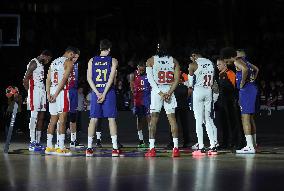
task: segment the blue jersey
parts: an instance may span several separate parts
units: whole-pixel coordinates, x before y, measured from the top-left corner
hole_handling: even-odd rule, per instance
[[[69,89],[77,89],[78,87],[78,63],[74,63],[73,68],[73,70],[70,74],[69,81]]]
[[[254,84],[255,76],[255,72],[251,65],[252,64],[248,61],[247,60],[246,58],[241,58],[244,63],[245,61],[247,68],[248,66],[248,76],[247,74],[246,84]],[[238,89],[240,89],[240,85],[242,80],[242,71],[236,71],[236,85]]]
[[[92,79],[95,84],[96,87],[101,94],[104,90],[109,78],[111,72],[112,62],[112,58],[109,56],[96,56],[93,58],[92,67]]]
[[[134,104],[135,106],[139,106],[143,105],[146,106],[150,105],[150,99],[151,87],[149,82],[148,81],[147,76],[146,74],[142,75],[141,76],[137,70],[136,69],[134,76]]]

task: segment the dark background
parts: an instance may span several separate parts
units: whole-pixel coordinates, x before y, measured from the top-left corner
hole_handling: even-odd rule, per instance
[[[15,85],[22,89],[22,81],[28,62],[39,54],[41,50],[48,48],[52,50],[55,58],[62,55],[68,45],[77,46],[81,51],[80,63],[81,83],[85,84],[87,61],[98,52],[98,44],[100,39],[109,38],[113,43],[112,55],[119,60],[119,78],[123,80],[126,87],[126,77],[128,73],[132,72],[138,59],[145,59],[154,53],[158,38],[163,37],[170,41],[171,52],[180,62],[185,72],[189,61],[189,52],[194,48],[200,48],[204,50],[209,58],[218,54],[221,48],[227,46],[233,46],[237,48],[244,48],[247,52],[250,61],[260,67],[260,79],[273,80],[283,79],[284,50],[282,47],[284,40],[283,26],[284,20],[284,1],[280,0],[261,1],[247,0],[197,0],[193,1],[155,0],[90,0],[86,1],[64,0],[57,1],[47,0],[0,0],[0,14],[19,14],[21,18],[21,30],[20,47],[0,47],[0,60],[1,66],[0,75],[1,103],[5,102],[4,92],[7,85]]]

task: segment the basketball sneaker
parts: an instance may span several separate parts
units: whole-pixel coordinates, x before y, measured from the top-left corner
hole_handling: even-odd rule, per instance
[[[121,153],[122,152],[118,149],[113,149],[112,152],[112,157],[119,157],[119,156]]]
[[[58,148],[57,150],[56,148],[56,155],[61,156],[71,156],[72,154],[70,150],[68,149],[64,149],[66,148],[62,149]]]
[[[39,143],[36,143],[34,148],[34,152],[40,152],[44,150],[45,150],[45,146]]]
[[[45,154],[50,155],[55,154],[56,153],[56,149],[52,147],[46,147],[45,152]]]
[[[96,144],[97,149],[98,148],[102,148],[101,140],[99,139],[97,139]]]
[[[205,156],[206,155],[206,151],[205,148],[201,148],[203,149],[198,149],[192,152],[192,155],[195,156]]]
[[[86,157],[92,157],[94,152],[93,149],[94,148],[87,148],[85,154],[86,152]]]
[[[239,154],[255,154],[256,152],[255,148],[247,146],[239,150],[236,150],[236,153]]]
[[[151,148],[153,149],[149,149],[145,155],[145,157],[156,157],[156,152],[155,148]]]
[[[218,154],[217,149],[216,147],[212,147],[214,148],[209,148],[208,152],[206,153],[209,155],[217,155]]]
[[[35,150],[36,142],[34,141],[35,142],[31,142],[29,145],[29,151],[34,151]]]
[[[141,141],[140,139],[138,146],[138,148],[146,148],[147,146],[142,139]]]
[[[82,144],[80,144],[76,139],[75,141],[71,141],[70,146],[70,148],[75,149],[77,148],[78,149],[86,147]]]
[[[179,149],[175,147],[174,149],[173,147],[172,157],[180,157],[180,153]]]

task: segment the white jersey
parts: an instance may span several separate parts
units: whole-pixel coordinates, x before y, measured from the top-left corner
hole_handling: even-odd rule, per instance
[[[198,58],[196,61],[196,62],[198,66],[197,70],[194,73],[196,77],[196,81],[195,82],[194,87],[200,87],[211,88],[212,84],[213,86],[214,69],[213,64],[209,59],[203,58]]]
[[[174,74],[175,66],[173,61],[173,57],[164,56],[166,57],[164,57],[154,56],[153,75],[153,77],[155,81],[158,85],[168,85],[173,83],[174,81]]]
[[[69,58],[64,57],[60,57],[56,59],[51,63],[50,70],[51,86],[51,88],[56,88],[60,82],[63,78],[64,72],[64,65],[65,61]]]
[[[33,88],[31,89],[37,88],[45,90],[43,89],[45,89],[44,80],[44,68],[43,64],[42,64],[35,58],[31,60],[27,66],[27,70],[29,67],[31,62],[34,61],[35,61],[37,66],[36,65],[36,69],[35,69],[32,74],[32,78],[29,79],[29,89]]]

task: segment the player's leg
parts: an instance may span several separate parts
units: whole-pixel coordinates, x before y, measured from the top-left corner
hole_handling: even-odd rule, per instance
[[[256,138],[256,125],[253,113],[251,116],[250,114],[251,128],[251,133],[253,137],[253,142],[255,149],[257,145]]]
[[[112,154],[113,157],[115,157],[119,156],[120,152],[118,147],[117,132],[117,126],[115,118],[108,118],[109,126],[110,133],[112,142],[113,149]]]
[[[36,128],[37,120],[38,112],[34,110],[32,110],[31,113],[29,126],[30,134],[30,138],[29,151],[34,151],[34,149],[36,145]]]
[[[102,146],[101,142],[102,130],[102,125],[103,119],[101,118],[102,119],[98,119],[96,127],[96,147],[101,148]]]
[[[52,143],[53,136],[55,127],[57,124],[59,117],[56,113],[51,113],[50,120],[47,131],[47,146],[45,152],[47,154],[54,154],[55,152],[55,150]],[[50,111],[52,108],[53,107],[49,107]]]
[[[139,142],[138,147],[140,148],[144,148],[145,146],[143,134],[143,130],[146,126],[147,128],[147,117],[142,115],[138,115],[137,118],[137,129]]]
[[[65,140],[66,124],[67,120],[68,112],[63,112],[59,114],[59,128],[58,126],[59,130],[59,149],[57,149],[57,154],[60,156],[69,156],[73,154],[69,151],[69,150],[65,148]]]
[[[77,112],[71,113],[70,111],[69,113],[70,123],[71,137],[70,148],[84,148],[84,145],[80,144],[77,138],[77,119],[78,115]]]

